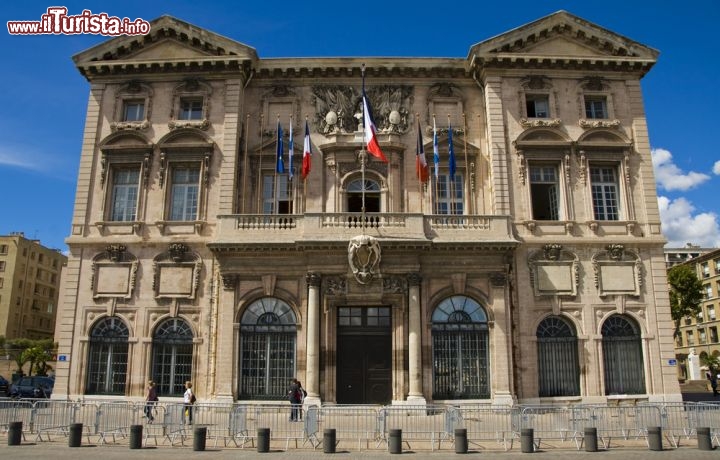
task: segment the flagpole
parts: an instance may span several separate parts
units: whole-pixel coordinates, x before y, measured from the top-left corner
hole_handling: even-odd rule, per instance
[[[246,114],[245,136],[244,157],[243,165],[242,188],[242,196],[241,213],[245,214],[246,195],[247,185],[248,154],[248,141],[249,129],[250,115]]]
[[[468,162],[467,149],[467,131],[466,116],[464,112],[462,115],[463,119],[464,145],[465,172],[465,181],[466,186],[469,205],[468,214],[474,214],[473,199],[473,194],[471,190],[470,173],[470,166]]]
[[[418,163],[419,159],[416,155],[416,175],[418,179],[418,188],[420,200],[421,209],[420,210],[421,214],[423,214],[423,204],[424,198],[422,188],[423,184],[422,179],[422,173],[419,169]],[[419,113],[416,112],[416,119],[418,130],[418,142],[422,144],[422,136],[420,130],[419,117]],[[418,150],[417,155],[419,155],[421,145],[418,145]]]
[[[307,210],[307,176],[301,173],[303,176],[303,215]],[[305,156],[306,152],[305,151],[305,140],[303,143],[303,166],[304,168]],[[307,126],[308,118],[306,115],[305,119],[306,123],[306,128]]]
[[[288,179],[289,183],[288,189],[289,199],[291,210],[289,208],[290,214],[294,214],[295,206],[294,199],[295,201],[295,181],[292,180],[294,174],[292,169],[293,167],[293,156],[294,152],[293,129],[292,125],[293,123],[293,118],[291,113],[290,118],[288,149]]]
[[[433,175],[435,180],[433,190],[433,206],[432,206],[434,214],[439,214],[438,203],[439,196],[438,195],[438,182],[439,178],[438,173],[439,166],[438,165],[439,159],[435,159],[435,153],[437,149],[437,145],[436,144],[437,140],[436,117],[434,112],[433,115],[433,157],[434,173]]]
[[[259,214],[263,214],[261,203],[263,192],[264,182],[263,184],[262,167],[263,160],[264,126],[264,113],[260,113],[260,132],[261,130],[260,157],[259,162],[258,171],[257,212]]]
[[[280,147],[280,116],[281,115],[277,114],[276,145],[275,166],[274,170],[273,183],[273,191],[272,195],[273,199],[273,214],[278,215],[278,206],[277,185],[277,181],[278,169],[277,165],[279,153],[282,153],[277,151]]]
[[[364,113],[363,122],[363,139],[362,148],[360,152],[361,174],[362,183],[361,186],[361,218],[362,234],[365,235],[365,210],[366,212],[365,203],[365,165],[367,158],[365,142],[365,130],[367,129],[365,121],[368,115]],[[365,98],[365,87],[364,83],[365,75],[365,64],[363,63],[361,67],[362,85],[362,90],[363,98]],[[366,106],[363,100],[363,111],[366,111]]]
[[[454,190],[454,182],[455,182],[453,174],[449,174],[449,190],[450,210],[450,214],[455,215]],[[452,135],[450,132],[452,128],[450,121],[450,115],[449,112],[447,116],[448,120],[448,130],[449,152],[449,156],[448,161],[450,164],[450,149],[452,149]]]

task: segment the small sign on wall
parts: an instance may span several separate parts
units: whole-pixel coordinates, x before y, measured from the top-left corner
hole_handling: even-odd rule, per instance
[[[675,359],[669,359],[668,361],[668,365],[672,366],[676,366],[677,364],[677,360]]]
[[[67,355],[58,355],[57,360],[59,362],[69,362],[69,356]]]

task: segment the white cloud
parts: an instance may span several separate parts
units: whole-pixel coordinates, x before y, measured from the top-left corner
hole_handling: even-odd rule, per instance
[[[667,247],[684,247],[688,243],[705,247],[720,247],[720,225],[717,214],[711,212],[701,213],[693,215],[695,208],[688,200],[682,197],[673,200],[659,195],[658,200],[660,211],[663,234],[668,240]]]
[[[32,170],[39,171],[43,169],[40,164],[36,164],[29,161],[25,158],[21,158],[17,155],[15,155],[3,152],[0,152],[0,165],[15,167]]]
[[[657,183],[660,188],[668,191],[675,190],[685,191],[695,187],[710,179],[709,175],[692,171],[685,174],[672,160],[672,154],[667,150],[659,148],[651,150],[652,158]]]
[[[720,160],[719,160],[715,162],[715,163],[712,170],[714,174],[719,175],[720,175]]]

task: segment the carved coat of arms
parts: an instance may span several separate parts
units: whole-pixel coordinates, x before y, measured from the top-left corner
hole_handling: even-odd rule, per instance
[[[361,284],[368,284],[374,277],[381,258],[381,251],[379,242],[373,237],[366,235],[359,235],[350,240],[348,251],[348,259],[350,267],[357,281]]]

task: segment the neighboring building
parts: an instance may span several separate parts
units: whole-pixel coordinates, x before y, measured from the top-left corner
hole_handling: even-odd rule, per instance
[[[687,243],[686,247],[676,248],[664,248],[666,267],[669,269],[676,265],[680,264],[715,250],[714,248],[702,248],[698,246]]]
[[[180,398],[185,380],[194,380],[200,400],[282,400],[291,377],[302,380],[310,403],[539,402],[604,402],[610,399],[679,401],[661,228],[640,81],[656,61],[659,52],[563,11],[471,46],[467,58],[260,58],[253,48],[169,16],[154,20],[149,36],[113,38],[73,57],[79,70],[91,84],[69,248],[70,258],[57,332],[60,348],[53,397],[142,396],[145,381],[155,379],[163,396]],[[389,164],[370,156],[365,165],[361,81],[363,68],[379,143]],[[418,137],[433,170],[433,125],[437,125],[438,175],[422,185],[416,175]],[[276,173],[277,122],[282,126],[286,169],[290,126],[293,132],[295,177]],[[306,119],[313,153],[310,174],[301,180]]]
[[[53,338],[54,334],[62,268],[67,264],[67,258],[58,249],[51,249],[41,245],[39,241],[26,239],[23,233],[12,233],[8,235],[0,235],[0,334],[7,339],[23,338],[34,339],[42,339]]]
[[[695,318],[687,317],[681,322],[680,336],[675,338],[675,351],[680,367],[679,377],[683,379],[687,378],[686,370],[687,358],[693,348],[700,357],[712,355],[720,356],[720,342],[718,334],[720,330],[720,249],[716,249],[693,258],[683,263],[694,269],[703,286],[704,298],[701,304],[701,308]]]

